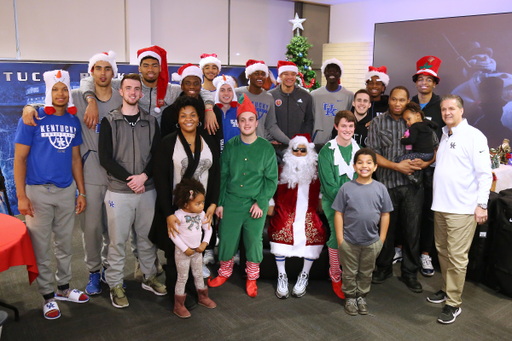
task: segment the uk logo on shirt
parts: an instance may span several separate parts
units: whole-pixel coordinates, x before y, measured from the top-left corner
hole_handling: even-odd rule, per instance
[[[269,109],[269,105],[264,103],[258,102],[253,102],[254,105],[257,112],[258,118],[259,121],[263,116],[267,114]]]
[[[326,116],[330,116],[334,117],[336,114],[338,110],[332,103],[323,103],[323,107]]]
[[[66,125],[50,124],[48,125],[41,125],[40,127],[41,137],[46,137],[50,142],[54,148],[61,150],[65,149],[69,147],[76,134],[76,127]]]

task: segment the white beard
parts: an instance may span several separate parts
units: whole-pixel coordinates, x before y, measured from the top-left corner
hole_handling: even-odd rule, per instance
[[[308,152],[306,156],[300,157],[293,155],[290,149],[286,151],[283,158],[284,164],[281,174],[281,178],[278,184],[283,184],[288,183],[288,188],[294,189],[297,184],[304,185],[308,185],[318,177],[317,172],[317,162],[318,156],[314,149],[308,148]]]

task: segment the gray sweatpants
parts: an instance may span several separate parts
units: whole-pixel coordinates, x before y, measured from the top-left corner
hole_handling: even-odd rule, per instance
[[[74,182],[66,188],[59,188],[54,185],[26,185],[26,194],[32,203],[34,210],[34,217],[26,216],[26,224],[32,243],[39,273],[37,280],[39,291],[42,295],[50,294],[54,292],[53,281],[53,273],[50,267],[51,259],[51,249],[52,231],[54,235],[54,252],[57,263],[57,270],[55,277],[57,281],[57,285],[64,285],[69,283],[71,279],[71,265],[72,249],[71,245],[73,230],[75,219],[75,200],[76,186]]]
[[[110,241],[107,258],[110,266],[105,272],[107,283],[111,288],[123,282],[125,258],[125,249],[130,233],[133,224],[136,232],[139,261],[142,273],[148,277],[156,273],[155,261],[156,253],[156,246],[149,240],[148,236],[153,220],[156,196],[156,191],[154,189],[141,194],[129,193],[118,193],[107,190],[105,198],[105,202],[108,219],[108,230]]]
[[[108,267],[107,257],[109,241],[108,232],[108,226],[106,209],[104,200],[107,189],[107,186],[85,184],[85,188],[87,195],[87,207],[79,216],[79,220],[83,235],[83,241],[85,256],[84,258],[85,264],[89,272],[96,272],[101,270],[102,266],[106,268]]]

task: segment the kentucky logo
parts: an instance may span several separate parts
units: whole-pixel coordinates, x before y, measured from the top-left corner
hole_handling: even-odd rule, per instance
[[[254,105],[257,112],[258,120],[262,118],[263,116],[267,114],[269,109],[269,105],[264,103],[258,102],[253,102]]]
[[[76,132],[76,128],[72,126],[51,124],[51,125],[40,125],[41,137],[47,137],[54,148],[62,150],[68,148],[75,136]]]
[[[450,149],[455,149],[456,145],[456,143],[455,142],[451,142],[450,145]]]
[[[326,116],[330,116],[334,117],[336,114],[338,110],[337,109],[333,104],[329,103],[323,103],[323,107]]]

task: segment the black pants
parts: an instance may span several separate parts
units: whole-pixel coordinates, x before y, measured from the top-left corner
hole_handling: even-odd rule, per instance
[[[423,183],[424,185],[424,199],[422,217],[421,223],[420,242],[420,252],[426,252],[430,253],[433,252],[434,238],[434,213],[431,209],[433,197],[433,175],[434,167],[427,167],[424,171]]]
[[[419,266],[419,261],[420,249],[419,245],[420,233],[420,226],[424,197],[424,189],[422,184],[419,186],[410,184],[387,190],[393,203],[394,210],[390,213],[390,222],[385,242],[381,252],[376,262],[377,270],[391,270],[394,253],[395,239],[395,234],[399,231],[396,226],[401,226],[402,239],[403,243],[402,247],[403,259],[401,263],[402,276],[407,277],[416,277]]]

